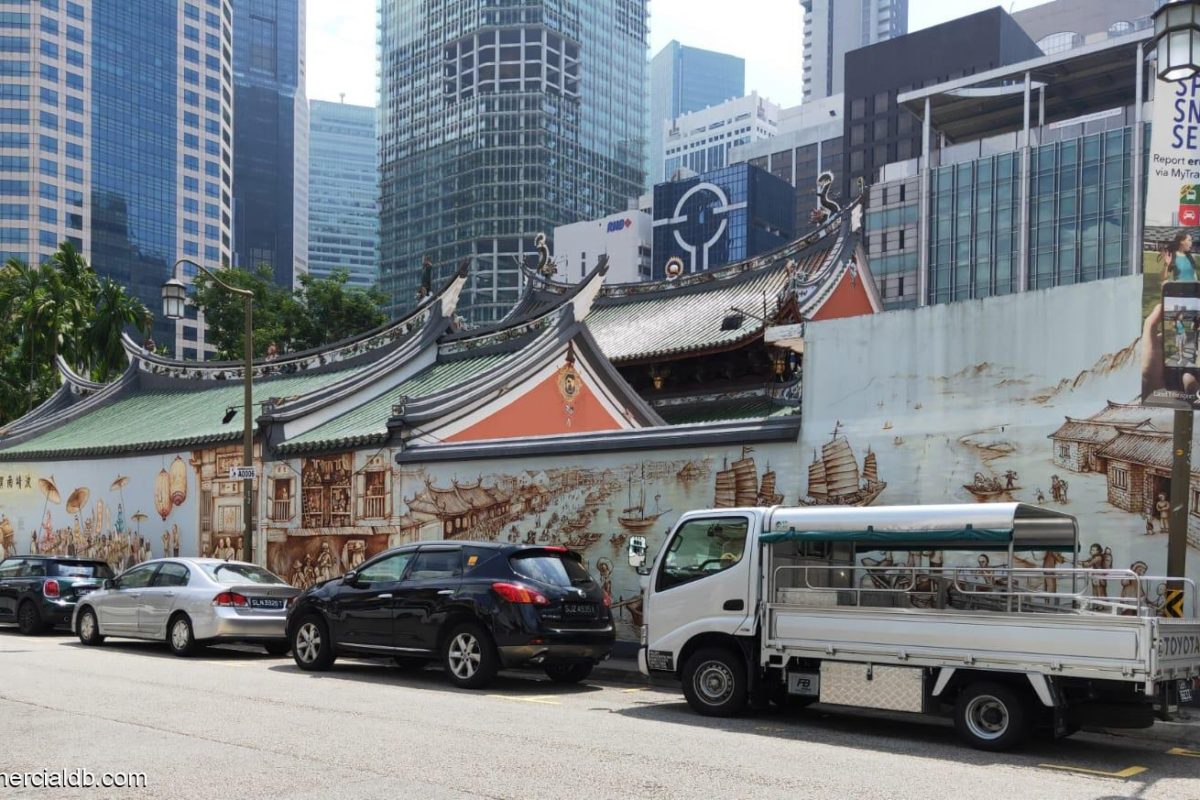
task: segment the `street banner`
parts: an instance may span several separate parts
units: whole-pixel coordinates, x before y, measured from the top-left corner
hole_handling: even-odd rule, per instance
[[[1189,79],[1181,82],[1156,82],[1143,236],[1143,304],[1142,400],[1145,404],[1192,410],[1200,405],[1197,396],[1200,385],[1200,79]]]

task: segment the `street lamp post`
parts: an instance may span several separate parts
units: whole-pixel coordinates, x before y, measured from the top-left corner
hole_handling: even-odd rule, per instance
[[[232,286],[224,282],[211,271],[189,259],[183,258],[176,261],[172,269],[171,278],[162,285],[161,292],[164,317],[176,321],[183,317],[186,300],[186,286],[178,277],[179,266],[188,262],[205,274],[222,289],[243,298],[245,314],[244,341],[244,356],[243,463],[247,468],[253,466],[252,387],[253,363],[253,291]],[[253,527],[252,503],[253,477],[243,476],[243,559],[248,562],[253,561],[253,547],[252,543]]]
[[[1154,35],[1150,43],[1155,52],[1157,77],[1161,80],[1171,82],[1194,79],[1200,72],[1200,0],[1180,0],[1162,5],[1152,14]],[[1174,411],[1167,573],[1168,577],[1184,577],[1186,566],[1188,513],[1191,473],[1190,462],[1193,427],[1193,411],[1188,409]],[[1165,102],[1165,98],[1156,98],[1156,102]]]

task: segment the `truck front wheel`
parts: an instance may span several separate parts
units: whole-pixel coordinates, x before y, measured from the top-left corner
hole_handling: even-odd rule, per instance
[[[725,648],[701,648],[689,657],[685,663],[682,672],[683,691],[690,706],[701,715],[719,717],[736,716],[745,708],[748,696],[748,684],[744,660],[739,653]]]
[[[1025,698],[1013,688],[1002,684],[989,682],[977,682],[966,687],[957,695],[954,718],[955,726],[960,736],[974,748],[990,751],[1006,751],[1023,743],[1029,734],[1031,718]]]

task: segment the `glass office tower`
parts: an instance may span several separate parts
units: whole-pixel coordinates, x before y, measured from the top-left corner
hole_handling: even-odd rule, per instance
[[[673,39],[652,59],[650,67],[650,151],[649,180],[651,185],[661,182],[667,177],[664,173],[664,125],[677,117],[723,103],[728,100],[745,95],[745,61],[741,57],[683,45]]]
[[[233,0],[235,113],[234,218],[236,264],[250,270],[264,264],[272,268],[277,283],[292,287],[299,275],[307,271],[308,249],[308,106],[305,94],[305,0]]]
[[[41,0],[38,4],[0,0],[0,205],[0,254],[41,263],[65,240],[74,243],[100,273],[123,284],[154,312],[160,307],[159,291],[177,258],[185,257],[216,267],[231,261],[232,87],[232,13],[228,0],[198,0],[167,5],[157,0]],[[194,317],[177,323],[156,319],[153,335],[157,343],[190,358],[204,355],[203,328]]]
[[[428,255],[436,266],[435,282],[444,279],[461,259],[472,259],[471,279],[459,311],[476,322],[498,319],[510,309],[520,292],[517,261],[534,257],[534,236],[565,224],[622,210],[642,191],[645,147],[647,26],[646,0],[472,0],[430,7],[415,0],[382,0],[380,7],[381,89],[381,288],[391,297],[390,312],[397,314],[416,304],[423,258]]]
[[[379,237],[379,183],[376,108],[314,100],[310,104],[309,179],[309,272],[323,278],[339,267],[349,272],[348,285],[363,288],[373,286],[378,279]]]

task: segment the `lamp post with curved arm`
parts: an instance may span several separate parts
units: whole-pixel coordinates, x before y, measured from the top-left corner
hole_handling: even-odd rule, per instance
[[[253,467],[252,385],[253,365],[253,291],[228,285],[211,271],[191,259],[181,258],[173,264],[171,278],[162,285],[161,292],[164,317],[175,321],[183,318],[186,301],[186,286],[178,277],[179,267],[185,263],[191,264],[206,275],[221,289],[243,298],[245,311],[244,352],[243,466]],[[253,478],[243,477],[243,559],[248,562],[254,561],[252,540],[253,530],[252,502]]]

